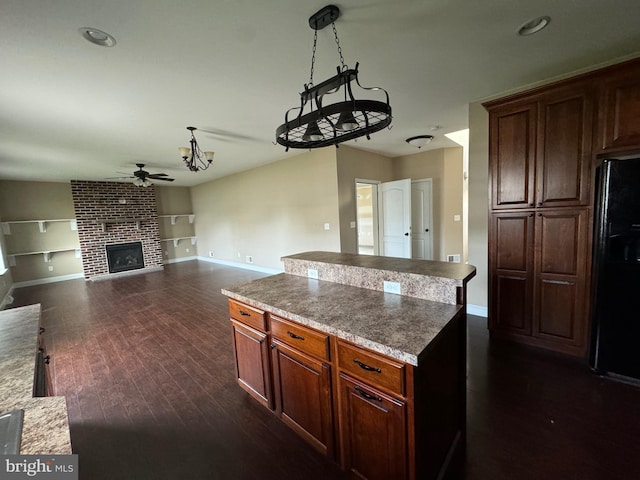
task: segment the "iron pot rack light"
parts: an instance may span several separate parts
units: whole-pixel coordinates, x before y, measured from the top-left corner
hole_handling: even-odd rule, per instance
[[[389,126],[392,119],[392,112],[387,91],[379,87],[363,87],[358,80],[358,62],[353,70],[345,65],[334,21],[340,16],[340,9],[332,4],[317,12],[309,18],[309,25],[314,31],[314,40],[310,79],[309,83],[304,85],[304,90],[300,95],[300,106],[289,109],[285,114],[285,122],[276,129],[276,142],[287,149],[292,148],[309,149],[335,145],[364,136],[369,139],[371,134]],[[317,31],[329,25],[332,25],[341,65],[337,67],[337,75],[317,85],[313,85],[313,78],[317,37]],[[352,83],[356,85],[362,90],[383,92],[385,101],[356,99],[353,93]],[[339,97],[341,101],[328,104],[324,101],[332,95]]]

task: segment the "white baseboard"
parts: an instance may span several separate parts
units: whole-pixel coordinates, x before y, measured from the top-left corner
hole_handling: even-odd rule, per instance
[[[11,304],[14,300],[12,296],[13,290],[14,290],[14,286],[12,285],[0,303],[0,310],[3,310],[6,306]]]
[[[163,260],[163,264],[179,263],[180,262],[191,261],[196,260],[200,257],[194,256],[191,256],[187,257],[182,257],[170,259],[167,259]]]
[[[16,288],[39,285],[42,284],[54,283],[68,280],[85,278],[83,273],[78,273],[76,274],[71,274],[45,278],[14,283],[12,287]]]
[[[283,270],[281,270],[258,266],[244,263],[227,261],[214,258],[197,256],[197,259],[202,261],[224,265],[239,268],[255,271],[268,274],[276,274],[283,273]]]
[[[473,315],[482,317],[487,318],[488,316],[488,308],[486,307],[476,305],[468,304],[467,307],[467,313]]]

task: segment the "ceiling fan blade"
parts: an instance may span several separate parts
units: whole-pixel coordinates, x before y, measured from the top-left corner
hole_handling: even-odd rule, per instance
[[[150,175],[148,178],[150,178],[154,180],[166,181],[170,181],[171,182],[175,180],[172,178],[163,178],[165,177],[156,178]]]
[[[104,179],[106,180],[126,180],[131,179],[136,177],[133,176],[122,176],[118,177],[108,177]]]
[[[149,174],[148,177],[151,178],[167,177],[169,175],[165,173],[157,173],[155,174]]]

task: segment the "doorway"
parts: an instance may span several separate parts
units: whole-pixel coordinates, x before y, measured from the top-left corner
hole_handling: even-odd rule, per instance
[[[383,183],[371,180],[356,180],[356,207],[357,253],[361,254],[423,259],[433,259],[432,191],[432,179],[412,180],[407,179],[398,181]],[[387,238],[387,242],[380,242],[380,238]],[[399,231],[393,236],[394,229]],[[402,243],[402,248],[395,248]],[[393,241],[396,236],[399,241]]]
[[[378,242],[378,191],[377,187],[379,182],[376,181],[356,180],[356,209],[357,245],[357,253],[368,255],[379,255]]]

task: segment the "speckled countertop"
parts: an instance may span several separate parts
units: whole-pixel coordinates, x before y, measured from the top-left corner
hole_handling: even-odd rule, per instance
[[[0,414],[16,409],[25,409],[23,431],[20,454],[72,454],[65,397],[33,397],[33,388],[40,321],[40,304],[0,311]]]
[[[295,321],[413,365],[419,365],[421,355],[429,344],[451,319],[463,310],[463,306],[431,301],[407,296],[391,294],[369,289],[356,287],[283,273],[236,286],[223,289],[222,293],[234,299]]]
[[[460,302],[459,292],[476,273],[475,267],[466,264],[366,255],[317,251],[313,251],[282,257],[285,273],[307,277],[310,270],[315,271],[316,278],[361,288],[384,291],[384,281],[399,283],[402,295],[455,305]]]

